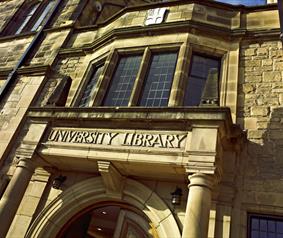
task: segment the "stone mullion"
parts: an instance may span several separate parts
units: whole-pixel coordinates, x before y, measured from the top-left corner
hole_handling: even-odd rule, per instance
[[[134,106],[138,104],[138,102],[143,86],[146,75],[149,69],[147,68],[150,66],[151,52],[149,48],[147,47],[144,52],[140,67],[140,68],[138,72],[136,80],[134,84],[131,96],[129,102],[128,106]]]
[[[105,96],[112,77],[118,61],[118,54],[115,50],[111,51],[111,52],[106,60],[102,74],[101,74],[97,83],[97,86],[93,94],[94,101],[92,106],[101,106],[102,103]]]
[[[168,104],[169,107],[181,106],[182,104],[185,93],[185,89],[186,83],[188,77],[190,60],[190,49],[189,44],[185,43],[183,44],[182,44],[179,51],[178,58],[177,62],[172,86]]]

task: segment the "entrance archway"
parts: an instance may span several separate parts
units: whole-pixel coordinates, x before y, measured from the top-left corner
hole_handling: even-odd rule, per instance
[[[105,188],[101,177],[95,177],[78,183],[69,188],[57,197],[40,213],[31,226],[25,237],[31,238],[34,237],[39,238],[52,237],[56,237],[67,223],[77,214],[84,210],[97,204],[108,202],[120,202],[134,207],[142,212],[148,219],[151,223],[158,236],[163,238],[170,237],[181,237],[179,229],[173,215],[168,207],[156,193],[142,184],[132,179],[126,179],[124,187],[120,199],[108,195]]]
[[[88,209],[87,211],[75,217],[67,224],[65,226],[57,236],[56,238],[74,238],[72,237],[81,238],[159,238],[156,231],[150,222],[144,214],[137,209],[124,203],[106,203],[104,204],[98,204],[93,208]]]

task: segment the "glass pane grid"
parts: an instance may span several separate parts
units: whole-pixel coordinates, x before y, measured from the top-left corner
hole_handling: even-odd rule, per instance
[[[80,102],[79,107],[88,107],[92,97],[92,94],[94,90],[99,77],[102,71],[103,67],[103,65],[101,65],[97,67],[86,87]]]
[[[152,63],[151,63],[149,72],[145,84],[140,103],[141,106],[152,107],[167,106],[171,88],[174,73],[176,62],[177,57],[177,53],[168,53],[162,54],[154,55],[152,59]]]
[[[135,80],[140,66],[142,56],[138,55],[140,56],[132,56],[122,57],[120,60],[114,76],[109,89],[107,93],[107,95],[103,104],[105,106],[127,106],[129,101],[130,96],[132,91]]]
[[[250,238],[283,238],[283,220],[271,217],[251,216],[250,219]]]

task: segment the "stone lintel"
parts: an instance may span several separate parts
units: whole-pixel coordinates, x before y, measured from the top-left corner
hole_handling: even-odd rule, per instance
[[[112,163],[108,161],[97,161],[98,166],[98,170],[100,173],[102,177],[104,184],[106,188],[106,193],[111,196],[114,197],[121,197],[121,193],[123,185],[124,180],[123,177],[118,170],[114,167]]]

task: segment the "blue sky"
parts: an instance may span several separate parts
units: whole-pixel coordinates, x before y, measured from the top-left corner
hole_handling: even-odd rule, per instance
[[[217,0],[217,1],[231,4],[236,5],[240,4],[249,6],[262,5],[266,4],[266,0]]]

